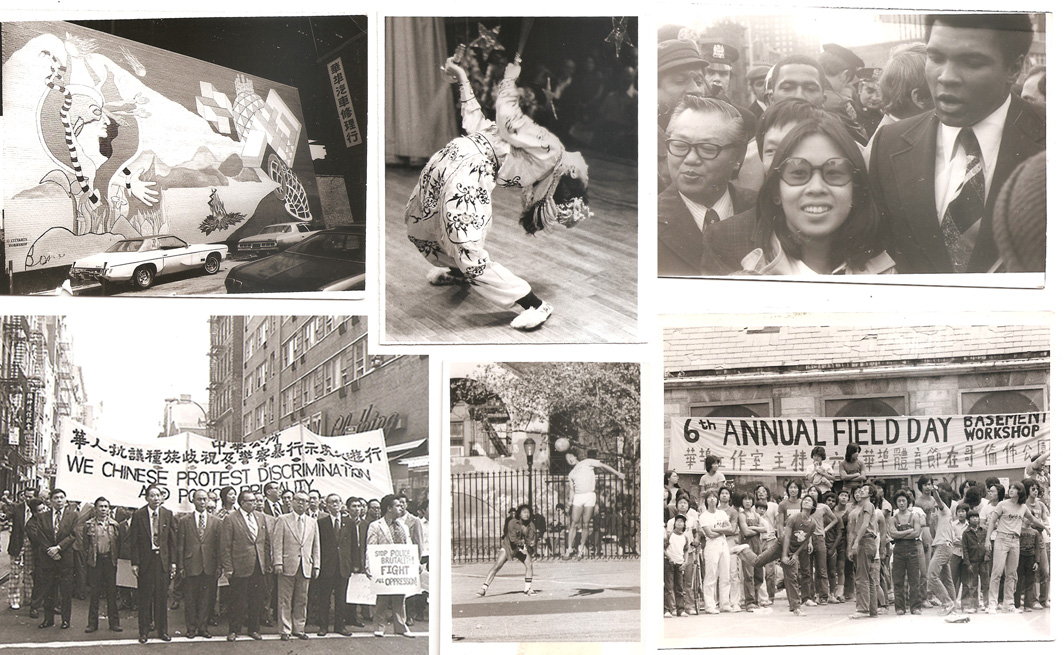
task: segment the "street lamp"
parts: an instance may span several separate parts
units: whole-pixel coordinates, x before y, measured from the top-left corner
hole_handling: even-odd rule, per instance
[[[529,479],[528,490],[528,502],[531,514],[533,503],[533,493],[532,489],[533,485],[533,473],[532,469],[533,463],[533,457],[536,446],[536,442],[533,438],[529,437],[523,442],[523,447],[527,461]]]

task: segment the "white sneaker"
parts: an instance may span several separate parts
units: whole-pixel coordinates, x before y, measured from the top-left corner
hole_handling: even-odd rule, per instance
[[[526,309],[513,319],[510,325],[513,328],[521,330],[530,330],[539,327],[549,318],[553,311],[552,306],[544,302],[537,308],[532,308]]]
[[[454,274],[451,269],[443,267],[433,267],[428,273],[426,277],[430,285],[435,286],[446,286],[457,285],[466,283],[465,278]]]

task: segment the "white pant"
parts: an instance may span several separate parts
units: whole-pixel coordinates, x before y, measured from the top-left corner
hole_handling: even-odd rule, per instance
[[[726,604],[730,602],[731,588],[731,557],[728,545],[724,537],[708,539],[704,549],[705,567],[705,577],[703,583],[703,591],[707,610],[718,609],[720,604]]]

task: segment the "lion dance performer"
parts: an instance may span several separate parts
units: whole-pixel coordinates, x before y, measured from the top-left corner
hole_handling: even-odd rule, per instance
[[[408,238],[434,267],[426,276],[433,286],[469,283],[475,291],[502,307],[520,306],[520,312],[510,324],[514,329],[531,330],[543,324],[552,313],[552,306],[538,298],[528,283],[490,257],[484,245],[492,222],[492,192],[497,184],[522,188],[522,213],[519,222],[530,236],[557,223],[570,227],[591,215],[587,200],[588,168],[580,153],[566,151],[559,139],[521,111],[516,81],[520,73],[520,57],[507,66],[496,99],[496,123],[485,118],[464,70],[458,63],[462,58],[462,46],[457,54],[446,62],[443,69],[459,85],[463,128],[467,135],[452,140],[432,157],[421,172],[419,181],[406,206]]]

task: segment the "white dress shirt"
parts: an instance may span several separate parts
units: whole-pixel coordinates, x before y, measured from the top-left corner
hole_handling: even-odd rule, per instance
[[[950,203],[958,195],[965,177],[967,162],[966,158],[967,154],[958,143],[958,136],[963,128],[959,127],[947,126],[939,122],[937,138],[935,168],[935,190],[936,208],[939,222],[941,222]],[[1001,106],[985,118],[971,127],[979,143],[981,154],[986,193],[988,193],[992,183],[1002,139],[1003,131],[1011,101],[1011,95],[1006,98]]]
[[[713,209],[717,214],[720,221],[730,218],[734,213],[733,206],[730,195],[730,190],[726,189],[719,200],[710,207],[697,202],[681,193],[679,194],[695,221],[700,231],[704,229],[704,223],[705,215],[708,209]]]

